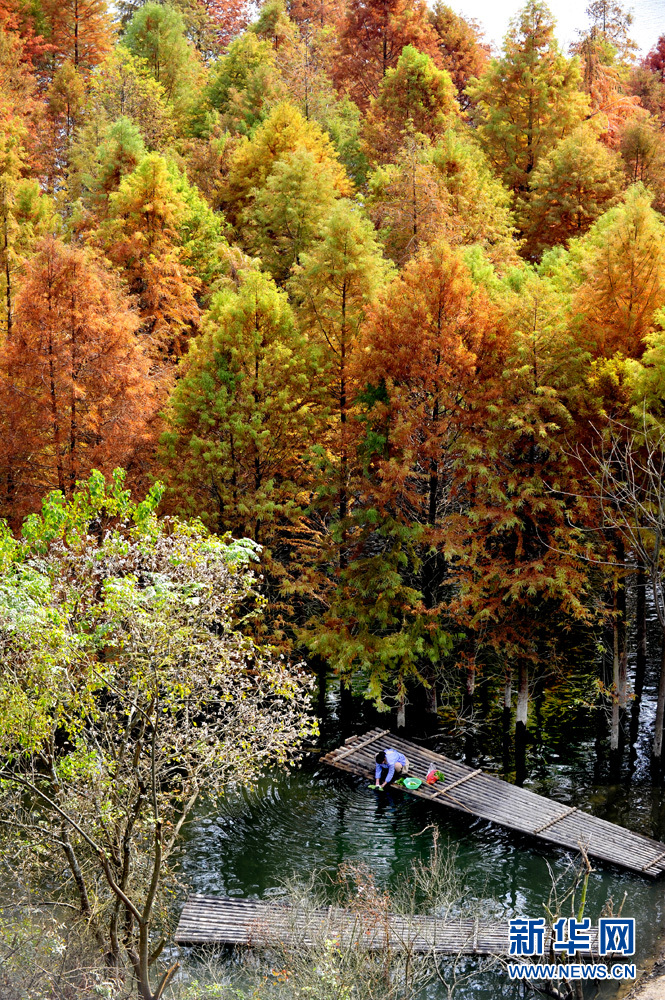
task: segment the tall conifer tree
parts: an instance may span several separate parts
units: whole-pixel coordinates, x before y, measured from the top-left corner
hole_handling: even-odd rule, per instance
[[[568,60],[560,53],[554,35],[554,21],[549,9],[542,0],[530,0],[512,21],[504,43],[503,55],[498,59],[493,59],[483,76],[469,84],[468,93],[474,104],[473,116],[477,124],[479,138],[494,167],[499,171],[507,185],[515,192],[525,192],[531,174],[542,156],[547,154],[559,140],[579,125],[588,112],[588,100],[580,91],[580,70],[576,59]]]

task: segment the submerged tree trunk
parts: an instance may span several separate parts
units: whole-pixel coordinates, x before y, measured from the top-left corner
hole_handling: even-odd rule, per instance
[[[314,658],[314,663],[317,679],[317,714],[321,717],[325,716],[326,704],[327,682],[327,665],[326,660],[322,657],[318,656]]]
[[[660,766],[662,758],[663,736],[663,723],[665,715],[665,630],[662,639],[661,659],[657,703],[656,717],[653,750],[653,757],[656,764]]]
[[[515,747],[516,769],[516,784],[522,785],[526,777],[526,756],[527,734],[528,700],[528,687],[529,683],[528,666],[525,661],[520,661],[518,676],[518,691],[516,711]]]
[[[428,714],[436,716],[438,711],[438,704],[436,684],[436,669],[432,667],[431,675],[428,679],[430,686],[426,690],[426,707]]]
[[[400,692],[398,696],[397,718],[396,723],[398,729],[405,727],[406,721],[405,717],[406,701],[404,692]]]
[[[528,711],[528,665],[522,660],[519,665],[518,684],[518,692],[516,712],[516,725],[526,728]]]
[[[612,630],[613,640],[612,698],[611,713],[610,749],[614,753],[618,751],[619,743],[619,657],[619,638],[617,621],[615,616],[613,622]],[[616,592],[615,594],[615,610],[616,608]]]
[[[644,566],[640,564],[637,571],[636,584],[636,665],[634,691],[636,703],[641,699],[643,689],[647,658],[646,598],[647,578]]]
[[[343,725],[347,724],[350,720],[352,712],[353,700],[350,679],[342,677],[340,680],[340,690],[339,713],[340,720]]]

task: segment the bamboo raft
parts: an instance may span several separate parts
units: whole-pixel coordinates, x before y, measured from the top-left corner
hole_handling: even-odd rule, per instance
[[[570,807],[428,750],[391,734],[386,730],[375,729],[363,735],[351,737],[343,746],[328,753],[321,759],[326,763],[356,775],[374,780],[375,756],[378,750],[390,747],[403,753],[410,762],[410,776],[424,778],[430,762],[446,775],[446,780],[432,785],[423,784],[416,790],[402,790],[430,802],[434,802],[576,852],[582,846],[590,857],[651,877],[659,877],[665,870],[665,844],[589,814],[576,807]]]
[[[275,901],[256,901],[194,895],[188,898],[181,914],[175,937],[177,944],[226,944],[258,948],[278,945],[308,948],[317,942],[336,941],[342,947],[360,947],[369,951],[390,949],[394,951],[407,950],[415,954],[491,955],[508,954],[509,941],[507,924],[485,924],[469,919],[446,920],[420,915],[405,917],[392,914],[370,914],[331,907],[324,909],[306,910]]]

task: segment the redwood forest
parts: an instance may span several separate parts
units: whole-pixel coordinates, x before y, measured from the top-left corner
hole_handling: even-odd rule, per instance
[[[390,994],[382,978],[333,990],[323,975],[300,992],[270,972],[268,987],[199,987],[169,951],[174,907],[187,883],[182,841],[194,819],[233,786],[259,787],[266,770],[299,762],[330,724],[346,735],[365,722],[412,736],[447,731],[460,756],[473,763],[484,734],[496,734],[495,769],[521,786],[533,779],[541,728],[586,720],[608,785],[635,773],[637,737],[650,788],[662,787],[665,698],[665,33],[643,51],[631,38],[631,11],[615,0],[591,0],[571,46],[559,44],[555,13],[541,0],[526,0],[497,46],[486,39],[483,26],[439,0],[117,0],[0,0],[0,870],[0,994],[7,1000],[88,997],[311,997],[315,1000],[444,997],[407,978]],[[654,695],[639,721],[645,683]],[[642,832],[664,839],[662,822]]]

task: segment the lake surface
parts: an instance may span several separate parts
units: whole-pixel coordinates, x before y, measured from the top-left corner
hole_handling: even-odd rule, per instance
[[[388,888],[407,878],[414,859],[428,857],[432,833],[423,829],[435,823],[443,843],[456,853],[456,867],[465,886],[464,906],[480,907],[489,919],[542,915],[553,877],[564,872],[571,858],[563,850],[551,849],[480,820],[472,821],[441,806],[430,806],[397,790],[379,796],[367,789],[367,782],[320,764],[315,752],[294,772],[268,775],[255,790],[230,792],[221,807],[202,811],[189,831],[182,871],[194,892],[263,899],[282,893],[284,879],[316,868],[334,873],[343,861],[362,861],[370,864],[380,886]],[[527,785],[534,790],[659,839],[665,839],[662,785],[652,783],[648,754],[655,712],[656,654],[649,665],[633,753],[626,747],[620,778],[610,781],[605,719],[586,707],[589,680],[573,669],[566,678],[541,691],[531,713]],[[610,897],[617,907],[626,895],[622,915],[636,917],[637,965],[653,956],[665,931],[665,884],[600,865],[590,878],[586,912],[594,924]],[[475,711],[476,723],[464,734],[446,718],[427,736],[425,719],[412,710],[407,736],[457,758],[511,778],[512,757],[507,760],[498,709],[483,708],[482,697]],[[454,994],[458,1000],[495,1000],[522,996],[520,984],[511,984],[502,970],[488,970],[481,960],[467,959],[463,968],[472,975]],[[335,696],[329,696],[323,725],[322,750],[337,745],[350,730],[360,732],[375,724],[378,717],[364,707],[345,730],[337,723]],[[616,987],[587,984],[585,997],[616,995]],[[448,998],[445,987],[429,988],[430,1000]],[[486,706],[493,706],[499,691],[488,686],[485,693]],[[652,628],[653,650],[657,654],[657,632]],[[381,726],[388,728],[392,720],[380,715]]]

